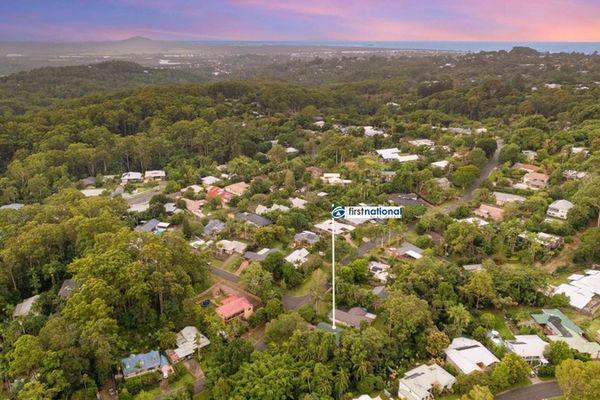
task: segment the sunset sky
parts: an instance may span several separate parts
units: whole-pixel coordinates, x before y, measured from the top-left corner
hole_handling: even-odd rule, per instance
[[[211,40],[216,39],[239,40],[326,41],[552,41],[600,41],[600,0],[312,0],[47,0],[0,0],[0,41],[55,41],[118,40],[138,35],[154,39],[183,40]]]

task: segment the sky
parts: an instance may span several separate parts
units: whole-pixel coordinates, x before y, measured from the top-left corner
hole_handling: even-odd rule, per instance
[[[0,41],[89,41],[120,40],[135,36],[168,40],[260,40],[283,41],[600,41],[600,0],[0,0]]]

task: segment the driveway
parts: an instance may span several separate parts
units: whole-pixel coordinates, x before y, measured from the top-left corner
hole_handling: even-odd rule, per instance
[[[282,296],[282,305],[286,311],[299,309],[302,306],[306,304],[312,304],[312,299],[310,295],[311,294],[307,294],[303,296]]]
[[[236,284],[239,282],[240,278],[239,276],[235,274],[220,268],[213,266],[211,266],[211,272],[221,278]]]
[[[205,375],[196,359],[183,360],[185,366],[189,373],[193,375],[197,379],[193,382],[194,388],[194,395],[199,393],[203,390]]]
[[[499,164],[499,155],[504,143],[500,137],[496,139],[497,144],[497,148],[492,157],[481,170],[480,175],[460,198],[451,203],[445,210],[447,212],[453,211],[460,206],[460,205],[470,201],[472,198],[473,192],[488,178],[491,173]]]
[[[550,381],[536,384],[525,387],[507,391],[495,396],[495,400],[541,400],[559,396],[561,396],[563,393],[556,381]]]
[[[161,192],[164,188],[166,184],[162,183],[157,186],[141,192],[129,195],[122,195],[123,199],[130,205],[140,204],[144,204],[149,203],[152,197]]]

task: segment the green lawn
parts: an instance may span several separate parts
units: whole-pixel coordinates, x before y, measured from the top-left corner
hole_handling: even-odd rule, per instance
[[[287,294],[290,296],[303,296],[310,293],[310,292],[315,286],[318,280],[319,276],[326,276],[326,274],[322,268],[314,270],[311,274],[301,285],[296,288],[289,290]]]
[[[237,270],[240,264],[242,257],[241,255],[237,254],[235,254],[235,255],[231,257],[224,263],[223,264],[221,268],[222,268],[230,272],[235,273]]]
[[[500,310],[494,312],[495,318],[496,316],[496,321],[493,329],[499,332],[499,333],[503,339],[514,339],[514,337],[512,333],[508,328],[506,325],[503,312]]]
[[[186,370],[185,374],[180,377],[177,381],[169,385],[172,391],[176,390],[190,383],[194,382],[195,378]],[[153,389],[149,391],[143,391],[138,394],[133,398],[135,399],[146,396],[149,394],[153,396],[153,397],[158,396],[162,394],[159,385]]]

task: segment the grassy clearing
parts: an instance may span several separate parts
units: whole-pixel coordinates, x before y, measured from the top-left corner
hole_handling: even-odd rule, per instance
[[[290,296],[303,296],[309,294],[310,292],[315,286],[321,277],[326,277],[327,275],[324,270],[321,268],[313,271],[309,277],[302,284],[296,288],[289,290],[287,294]]]
[[[514,337],[512,333],[506,325],[506,321],[504,320],[504,316],[503,311],[499,310],[494,312],[496,319],[494,326],[494,330],[498,331],[502,338],[506,340],[514,339]]]
[[[222,268],[230,272],[235,273],[239,266],[242,258],[242,256],[238,254],[235,254],[235,255],[227,259],[225,263],[224,262],[221,268]]]

